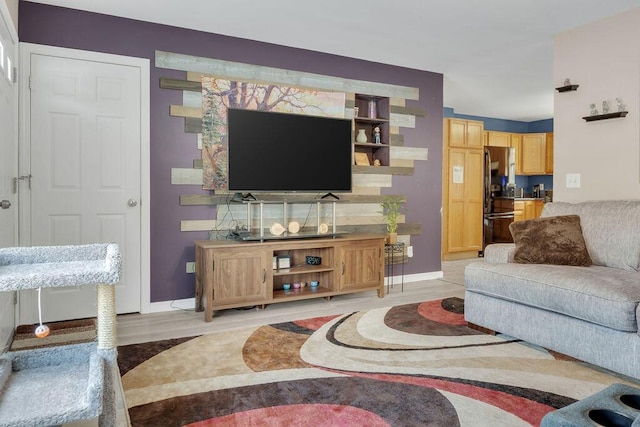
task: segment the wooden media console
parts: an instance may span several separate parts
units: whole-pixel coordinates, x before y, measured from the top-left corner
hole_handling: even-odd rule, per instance
[[[261,305],[297,300],[328,297],[351,293],[376,290],[379,298],[384,297],[384,235],[370,234],[349,234],[340,237],[252,242],[225,240],[200,240],[195,242],[196,258],[196,276],[195,291],[196,311],[205,311],[205,322],[211,322],[215,310]],[[274,268],[273,258],[289,256],[289,268]],[[321,262],[317,265],[306,264],[306,256],[321,257]],[[311,281],[318,281],[318,286],[312,288]],[[284,289],[284,284],[289,284],[291,289]],[[302,287],[293,288],[296,283]]]

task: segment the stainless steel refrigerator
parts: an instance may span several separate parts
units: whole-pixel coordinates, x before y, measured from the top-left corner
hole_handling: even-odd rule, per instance
[[[485,147],[484,154],[484,175],[483,179],[484,187],[483,243],[483,250],[480,255],[483,255],[484,249],[488,244],[494,243],[511,242],[512,239],[507,226],[514,220],[514,198],[516,189],[515,178],[515,148],[501,147]]]

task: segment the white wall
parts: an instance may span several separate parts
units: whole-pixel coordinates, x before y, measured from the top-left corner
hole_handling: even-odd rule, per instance
[[[640,7],[631,11],[559,34],[554,39],[554,87],[562,86],[565,78],[570,78],[572,84],[579,84],[578,91],[554,94],[554,201],[565,201],[572,202],[590,200],[640,199]],[[629,112],[626,118],[619,118],[586,123],[581,117],[589,115],[589,104],[595,103],[600,112],[602,100],[608,100],[612,112],[616,111],[615,100],[618,96],[622,98]],[[581,174],[581,188],[566,188],[566,176],[569,172]]]
[[[8,8],[9,13],[12,19],[14,27],[15,28],[17,33],[18,25],[18,6],[19,0],[3,0],[7,6]]]

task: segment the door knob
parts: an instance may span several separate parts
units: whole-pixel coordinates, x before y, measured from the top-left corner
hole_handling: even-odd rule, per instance
[[[0,201],[0,208],[3,209],[9,209],[11,205],[11,202],[8,200],[4,200]]]
[[[128,205],[129,207],[133,207],[137,206],[137,201],[133,199],[129,199],[128,201]]]

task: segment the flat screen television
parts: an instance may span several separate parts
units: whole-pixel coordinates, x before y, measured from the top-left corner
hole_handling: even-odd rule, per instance
[[[352,129],[351,120],[347,119],[230,108],[227,118],[228,164],[228,190],[236,192],[310,192],[327,193],[352,191]]]

